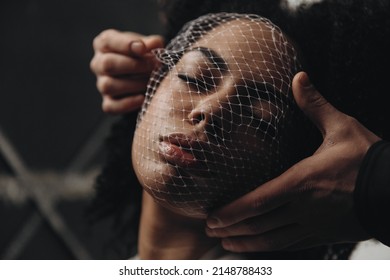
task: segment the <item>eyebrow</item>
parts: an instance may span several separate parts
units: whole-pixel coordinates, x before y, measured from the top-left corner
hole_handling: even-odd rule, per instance
[[[225,60],[217,53],[213,50],[209,48],[203,47],[198,47],[188,50],[191,51],[198,51],[202,53],[214,66],[223,72],[228,70],[229,69],[227,64]]]

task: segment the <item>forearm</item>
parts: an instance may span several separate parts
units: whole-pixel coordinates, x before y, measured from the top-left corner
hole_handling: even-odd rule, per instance
[[[372,236],[380,241],[385,245],[390,246],[390,171],[390,142],[384,141],[379,141],[370,147],[365,157],[360,169],[356,184],[355,194],[355,204],[358,217],[365,230]]]

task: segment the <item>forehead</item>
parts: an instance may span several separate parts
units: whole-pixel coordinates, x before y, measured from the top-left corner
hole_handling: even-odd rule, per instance
[[[291,40],[277,27],[267,20],[240,18],[223,23],[212,29],[193,45],[195,47],[200,46],[209,48],[214,50],[224,58],[229,65],[230,70],[237,70],[243,73],[247,72],[264,76],[264,70],[270,72],[273,76],[277,76],[289,74],[296,66],[296,54]]]
[[[269,22],[264,20],[258,19],[237,18],[220,24],[207,32],[198,42],[206,42],[210,44],[219,45],[222,47],[219,42],[221,42],[229,44],[225,47],[249,44],[254,44],[253,47],[260,42],[264,43],[267,41],[271,42],[275,40],[275,35],[281,34],[281,31],[275,26]]]

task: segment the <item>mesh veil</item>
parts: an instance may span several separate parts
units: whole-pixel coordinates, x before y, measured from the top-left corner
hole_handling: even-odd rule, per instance
[[[308,134],[304,125],[304,119],[294,103],[291,91],[292,78],[301,68],[297,51],[290,40],[278,27],[268,20],[259,16],[248,14],[218,13],[203,16],[186,24],[176,37],[165,48],[153,51],[162,65],[153,73],[148,85],[144,105],[139,115],[132,150],[133,167],[144,189],[163,205],[188,216],[204,217],[209,210],[233,200],[279,174],[302,157]]]

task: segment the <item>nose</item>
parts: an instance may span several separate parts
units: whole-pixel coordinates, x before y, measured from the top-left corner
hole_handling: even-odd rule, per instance
[[[194,108],[188,115],[188,120],[193,127],[199,132],[205,133],[209,137],[212,135],[217,138],[228,139],[227,133],[228,135],[232,130],[232,111],[225,107],[227,106],[222,106],[220,102],[215,102],[209,101],[199,105]]]
[[[205,128],[211,121],[211,113],[209,108],[201,107],[197,106],[199,107],[193,109],[188,116],[188,119],[190,123],[194,126],[199,127],[203,127]]]

